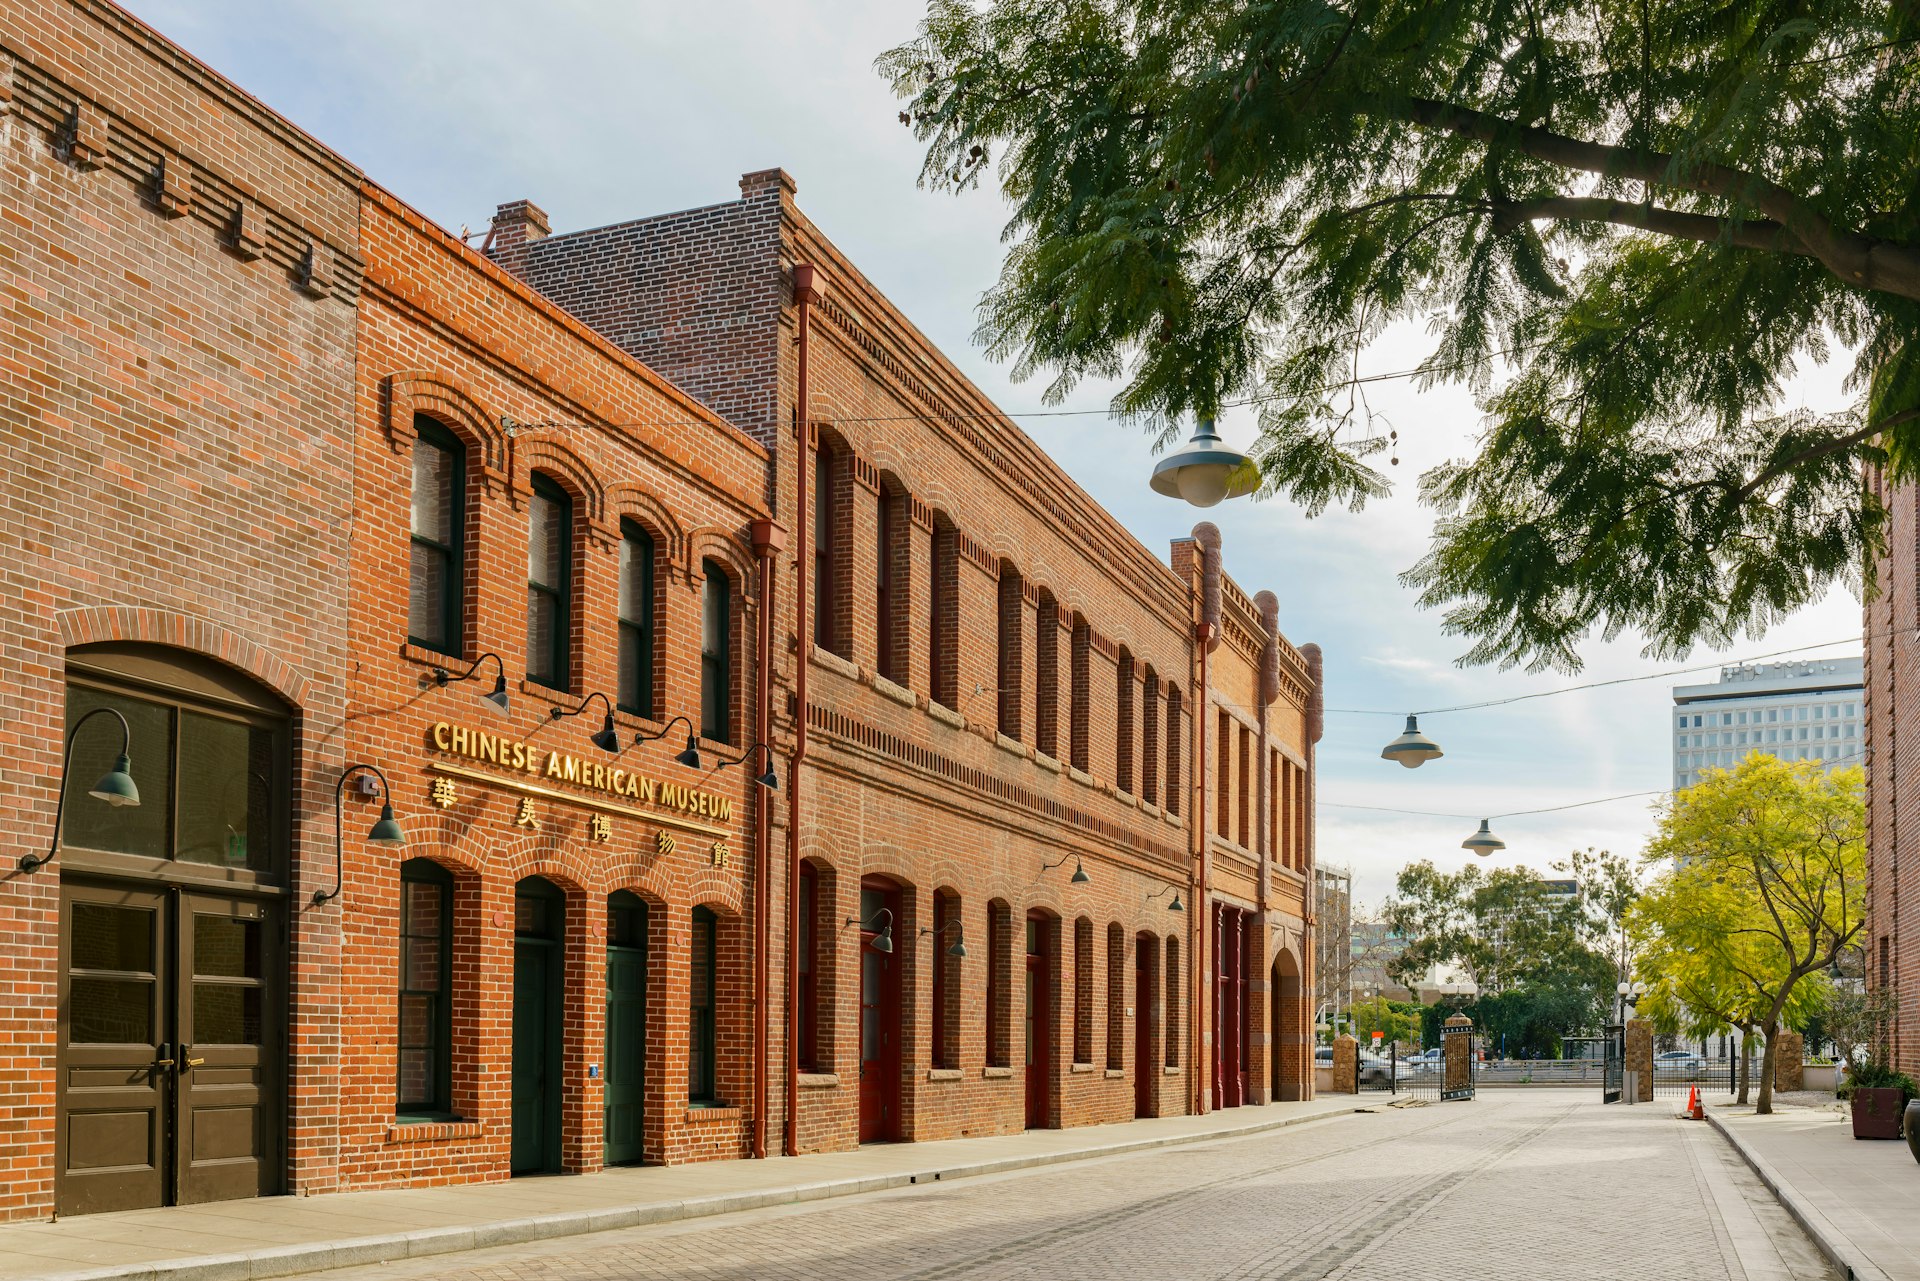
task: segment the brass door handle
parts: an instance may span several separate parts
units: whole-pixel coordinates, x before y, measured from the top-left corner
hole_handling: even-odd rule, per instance
[[[174,1066],[175,1061],[171,1058],[162,1058],[154,1061],[151,1068],[169,1068]]]
[[[185,1067],[190,1069],[201,1065],[205,1062],[205,1058],[189,1058],[185,1060]]]

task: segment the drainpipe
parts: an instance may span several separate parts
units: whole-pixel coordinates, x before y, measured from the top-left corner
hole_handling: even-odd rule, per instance
[[[787,1064],[783,1148],[785,1155],[798,1155],[797,1137],[799,992],[798,987],[798,886],[800,874],[800,769],[806,753],[811,629],[809,589],[810,525],[807,515],[810,430],[809,403],[809,345],[810,307],[817,299],[815,266],[797,262],[791,270],[796,315],[797,357],[793,460],[796,477],[795,529],[796,533],[795,581],[796,671],[794,686],[794,742],[788,769],[788,834],[785,975],[787,1000],[786,1037]]]
[[[1324,733],[1323,657],[1321,649],[1316,643],[1305,643],[1299,648],[1308,671],[1309,690],[1303,753],[1306,762],[1305,835],[1302,852],[1306,884],[1303,892],[1307,934],[1302,950],[1303,989],[1310,1006],[1317,991],[1317,921],[1314,909],[1314,894],[1317,883],[1317,744]],[[1302,1064],[1302,1094],[1308,1098],[1313,1097],[1313,1074],[1311,1061]]]
[[[1198,656],[1198,686],[1195,700],[1196,714],[1195,785],[1199,800],[1194,809],[1198,854],[1195,866],[1194,912],[1197,919],[1194,968],[1196,989],[1193,1024],[1194,1111],[1197,1116],[1207,1113],[1207,1094],[1203,1083],[1212,1079],[1213,1062],[1205,1052],[1207,1042],[1206,1013],[1211,1009],[1212,969],[1219,962],[1207,946],[1211,935],[1212,908],[1209,898],[1209,790],[1207,785],[1208,723],[1214,718],[1210,705],[1210,654],[1219,642],[1221,618],[1221,537],[1218,528],[1207,521],[1194,526],[1192,536],[1201,548],[1202,586],[1201,617],[1195,628]]]
[[[754,1079],[752,1157],[762,1159],[766,1156],[769,1061],[769,958],[772,885],[770,827],[771,796],[754,784],[755,959],[754,972]],[[754,520],[750,530],[756,562],[759,621],[756,663],[755,742],[770,743],[772,660],[774,625],[774,558],[784,545],[784,532],[771,520]],[[772,768],[770,747],[765,765]],[[751,776],[751,761],[745,771]]]
[[[1274,1101],[1272,1085],[1280,1047],[1278,1021],[1272,1017],[1277,996],[1273,986],[1270,960],[1272,929],[1269,919],[1273,862],[1279,851],[1283,835],[1273,825],[1273,774],[1268,710],[1279,694],[1278,599],[1272,592],[1263,590],[1254,597],[1264,635],[1259,684],[1258,729],[1259,752],[1258,789],[1261,839],[1257,888],[1262,970],[1259,976],[1267,985],[1267,1011],[1269,1027],[1269,1047],[1266,1091],[1269,1103]]]

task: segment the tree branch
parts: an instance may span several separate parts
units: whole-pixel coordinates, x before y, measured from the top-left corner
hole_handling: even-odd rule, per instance
[[[1672,238],[1811,257],[1815,254],[1780,223],[1771,219],[1739,220],[1680,211],[1604,197],[1551,196],[1517,201],[1497,206],[1492,225],[1495,233],[1504,233],[1528,221],[1551,220],[1604,222],[1649,231]]]

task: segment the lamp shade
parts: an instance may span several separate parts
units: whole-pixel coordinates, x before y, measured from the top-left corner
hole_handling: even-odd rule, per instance
[[[890,953],[894,950],[892,934],[892,926],[890,922],[881,928],[876,934],[872,945],[875,950],[882,953]]]
[[[593,734],[589,739],[594,745],[610,753],[618,753],[620,749],[620,738],[610,712],[605,718],[602,729]]]
[[[1408,715],[1404,732],[1382,748],[1381,757],[1386,760],[1397,761],[1407,768],[1416,768],[1429,760],[1440,758],[1444,753],[1435,743],[1419,731],[1416,715]]]
[[[956,938],[955,942],[948,949],[948,955],[958,959],[963,959],[967,957],[968,953],[962,938]]]
[[[1211,417],[1197,419],[1194,434],[1186,444],[1156,463],[1150,479],[1151,488],[1162,495],[1181,498],[1195,506],[1210,507],[1227,498],[1244,496],[1258,487],[1259,473],[1248,456],[1224,445],[1217,433]]]
[[[778,777],[770,764],[764,772],[755,776],[755,781],[760,785],[770,790],[778,790]]]
[[[1086,874],[1080,860],[1076,857],[1076,869],[1070,878],[1070,884],[1084,884],[1089,883],[1091,878]]]
[[[504,673],[498,676],[493,690],[482,697],[482,701],[501,714],[507,714],[510,709],[510,702]]]
[[[1491,832],[1489,820],[1482,819],[1478,831],[1462,842],[1462,848],[1484,857],[1506,848],[1506,843]]]
[[[403,847],[406,843],[404,834],[394,815],[391,804],[386,802],[383,806],[380,817],[369,832],[367,839],[370,844],[385,847]]]
[[[697,770],[701,768],[701,760],[696,737],[690,734],[687,740],[686,747],[675,758],[681,765]]]
[[[1174,912],[1180,912],[1184,911],[1184,905],[1177,892],[1176,892],[1169,904],[1168,910]]]
[[[137,807],[140,803],[138,788],[130,772],[130,757],[123,752],[117,758],[113,768],[103,775],[89,791],[89,795],[116,807]]]

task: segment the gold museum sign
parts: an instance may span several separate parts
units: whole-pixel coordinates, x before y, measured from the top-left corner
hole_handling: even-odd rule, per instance
[[[447,722],[435,722],[428,731],[431,745],[439,751],[513,772],[505,775],[437,763],[431,767],[438,772],[500,785],[519,791],[691,830],[723,835],[734,805],[729,797],[657,779],[632,771]],[[629,798],[656,809],[641,810],[543,786],[533,780],[571,784],[612,797]]]

